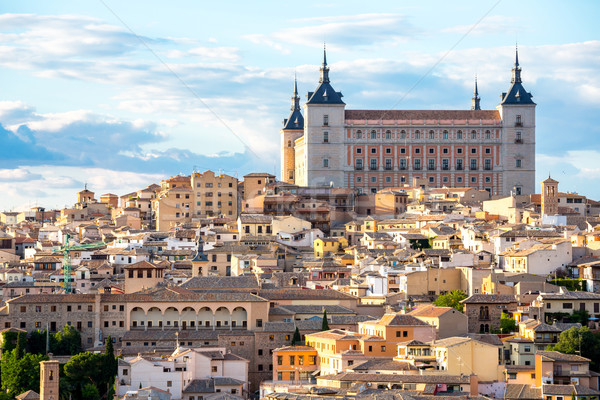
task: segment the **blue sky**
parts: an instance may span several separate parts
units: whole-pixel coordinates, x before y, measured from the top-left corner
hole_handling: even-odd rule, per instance
[[[600,200],[600,112],[600,39],[596,19],[600,12],[598,1],[490,1],[468,2],[426,1],[420,3],[392,1],[354,2],[220,2],[208,4],[195,1],[54,1],[3,2],[0,6],[0,138],[0,209],[19,209],[31,206],[61,207],[74,202],[74,193],[85,184],[98,193],[127,193],[174,174],[209,169],[240,176],[252,171],[279,172],[279,128],[288,111],[295,72],[302,98],[317,85],[323,42],[327,45],[333,87],[342,92],[349,109],[469,109],[474,75],[478,76],[482,108],[494,109],[502,92],[508,89],[517,40],[524,84],[537,102],[537,181],[550,174],[560,181],[560,191],[576,191]]]

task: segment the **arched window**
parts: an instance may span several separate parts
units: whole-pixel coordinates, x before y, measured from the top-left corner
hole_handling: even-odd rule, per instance
[[[472,130],[471,133],[471,139],[473,139],[473,140],[477,138],[477,132],[474,130]]]
[[[448,132],[449,131],[445,130],[443,132],[443,139],[446,139],[447,141],[448,137]]]
[[[429,139],[434,139],[435,135],[434,131],[432,130],[430,130],[429,133]]]
[[[405,139],[406,137],[406,131],[404,130],[403,129],[400,133],[400,135],[401,139]]]
[[[356,138],[358,139],[362,139],[362,131],[360,130],[359,129],[356,133]]]
[[[287,147],[292,147],[292,143],[291,140],[288,140]]]
[[[391,132],[392,131],[388,130],[386,132],[386,139],[391,139]]]
[[[371,139],[375,139],[377,138],[377,134],[375,130],[372,130],[371,133]]]
[[[420,139],[420,131],[418,130],[416,130],[414,136],[415,139]]]
[[[485,134],[485,138],[489,140],[490,138],[491,140],[491,132],[488,130],[486,130]]]
[[[463,137],[463,135],[462,130],[458,130],[457,133],[457,139],[462,139]]]

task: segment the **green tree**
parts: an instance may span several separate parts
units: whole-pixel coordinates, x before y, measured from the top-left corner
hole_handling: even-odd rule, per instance
[[[322,320],[322,324],[321,331],[326,331],[330,329],[328,324],[327,313],[325,309],[324,310]]]
[[[600,371],[600,335],[591,331],[588,327],[574,327],[562,332],[556,345],[548,347],[547,350],[558,351],[567,354],[577,354],[590,359],[590,368],[595,371]]]
[[[516,321],[509,316],[508,314],[503,312],[501,315],[500,332],[501,333],[508,333],[515,332],[517,328],[516,325]]]
[[[81,336],[79,332],[73,327],[67,324],[62,331],[56,333],[55,336],[54,346],[51,349],[53,354],[58,355],[76,355],[82,351],[81,340]]]
[[[587,326],[587,325],[589,321],[589,314],[587,310],[576,310],[569,316],[569,320],[574,323],[579,323],[583,326]]]
[[[99,400],[100,398],[100,393],[98,389],[94,384],[90,383],[83,385],[82,392],[82,399],[85,400]]]
[[[452,307],[463,313],[464,305],[459,302],[467,298],[467,295],[460,290],[454,290],[451,292],[440,296],[434,300],[433,304],[440,307]]]
[[[17,350],[16,348],[8,353],[4,354],[0,362],[2,389],[11,396],[14,397],[28,390],[32,390],[39,391],[40,377],[40,362],[48,359],[46,356],[27,353],[23,354],[21,358],[17,357]]]
[[[27,339],[26,335],[20,334],[21,332],[10,331],[1,332],[3,337],[2,342],[2,353],[6,353],[16,348],[17,342],[20,342],[20,347],[25,348]]]
[[[291,345],[294,346],[300,344],[302,339],[301,340],[301,336],[298,327],[296,327],[292,340]]]

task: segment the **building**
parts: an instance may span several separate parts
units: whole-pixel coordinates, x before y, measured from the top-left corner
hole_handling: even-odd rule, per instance
[[[332,87],[329,76],[329,68],[324,51],[319,84],[315,91],[308,92],[308,99],[304,106],[303,130],[296,87],[294,92],[292,111],[282,130],[282,177],[287,182],[309,187],[328,186],[357,189],[362,192],[376,193],[382,189],[402,186],[416,179],[424,179],[429,187],[470,187],[499,195],[535,193],[535,104],[530,93],[523,88],[517,51],[509,90],[501,95],[501,101],[496,110],[481,110],[476,81],[471,110],[347,110],[341,94]]]

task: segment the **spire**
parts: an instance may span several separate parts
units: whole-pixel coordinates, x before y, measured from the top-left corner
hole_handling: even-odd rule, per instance
[[[300,98],[298,95],[297,82],[297,78],[295,74],[294,87],[294,91],[292,99],[292,105],[291,110],[294,111],[299,111],[300,109]]]
[[[327,66],[326,53],[326,47],[324,43],[323,61],[322,65],[320,69],[321,73],[321,76],[319,82],[322,83],[329,83],[329,67]]]
[[[471,110],[481,110],[480,103],[480,98],[478,95],[478,89],[477,80],[477,76],[475,76],[475,80],[474,93],[472,99],[472,105]]]
[[[512,75],[511,83],[521,83],[521,69],[519,65],[518,56],[518,46],[516,46],[515,55],[515,61],[514,66],[512,70],[513,74]]]

